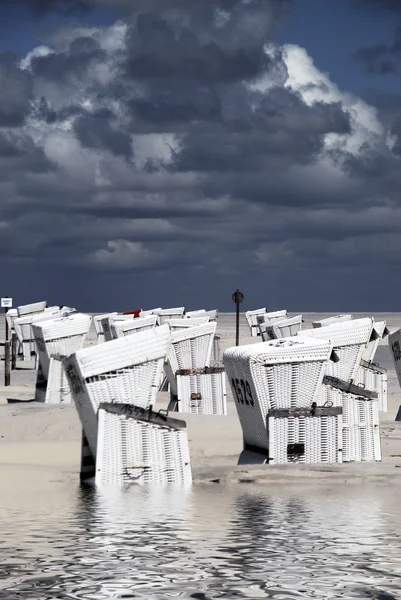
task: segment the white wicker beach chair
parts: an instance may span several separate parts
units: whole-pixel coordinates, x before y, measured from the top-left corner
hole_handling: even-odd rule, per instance
[[[312,322],[312,326],[313,328],[317,328],[326,326],[341,322],[352,320],[353,316],[350,314],[341,314],[330,317]]]
[[[203,368],[210,365],[210,361],[213,343],[213,339],[216,331],[217,324],[213,322],[197,326],[177,330],[171,332],[171,336],[168,355],[168,360],[166,366],[166,372],[170,385],[173,394],[176,395],[176,384],[175,375],[178,370],[183,369],[190,369]]]
[[[96,456],[97,422],[97,412],[102,402],[130,404],[147,409],[155,404],[156,396],[160,381],[164,362],[167,354],[170,337],[169,327],[165,325],[113,340],[107,343],[82,349],[65,359],[64,364],[76,407],[93,456]]]
[[[206,367],[199,369],[183,369],[176,372],[178,406],[178,412],[185,413],[213,415],[227,415],[226,384],[225,370],[221,367]]]
[[[366,362],[373,362],[374,360],[377,349],[381,340],[388,336],[390,332],[388,330],[386,321],[374,321],[374,328],[377,334],[377,336],[368,343],[362,355],[362,359]]]
[[[305,409],[302,414],[295,418],[317,418],[310,413],[313,404],[317,402],[322,381],[327,368],[327,362],[333,357],[331,341],[326,340],[292,337],[252,345],[242,346],[227,349],[222,356],[233,395],[243,432],[245,449],[257,448],[262,452],[272,457],[273,462],[278,460],[276,427],[290,427],[294,410]],[[293,452],[287,452],[288,443],[295,444],[294,438],[283,433],[282,441],[286,456],[289,460]],[[339,410],[332,414],[327,409],[323,414],[319,407],[321,417],[339,417]],[[294,431],[303,426],[301,421],[294,421]],[[268,418],[282,419],[276,422],[267,422]],[[339,426],[335,419],[333,427]],[[323,422],[315,427],[324,427]],[[270,438],[268,425],[272,429]],[[286,413],[275,412],[282,410]]]
[[[100,321],[101,327],[103,332],[104,342],[110,341],[110,340],[114,339],[113,334],[112,327],[113,323],[118,323],[131,322],[137,319],[132,315],[124,315],[119,314],[110,316],[103,317]]]
[[[259,322],[257,319],[258,316],[263,316],[266,312],[266,308],[261,308],[254,310],[245,312],[245,317],[248,323],[252,337],[255,337],[259,335]]]
[[[98,343],[102,343],[105,341],[103,328],[102,325],[102,319],[113,316],[118,315],[117,311],[111,313],[101,314],[93,316],[93,321],[97,338],[98,342]]]
[[[335,351],[339,359],[336,363],[333,362],[327,363],[328,369],[327,374],[337,377],[342,380],[347,381],[351,381],[355,380],[363,355],[368,343],[377,338],[378,335],[374,328],[374,320],[371,318],[363,318],[336,323],[328,326],[305,330],[298,332],[299,337],[306,336],[312,338],[329,339],[332,343]]]
[[[95,481],[97,485],[114,484],[120,485],[133,483],[141,485],[152,484],[166,485],[171,484],[190,485],[192,481],[190,458],[185,421],[173,419],[162,414],[138,408],[131,405],[100,404],[98,416],[98,435],[96,459],[96,477]]]
[[[278,310],[280,311],[268,312],[261,314],[255,316],[257,317],[253,319],[256,320],[256,326],[258,329],[257,335],[260,335],[260,328],[263,324],[267,323],[267,324],[271,325],[277,322],[288,318],[287,310]]]
[[[75,313],[64,317],[33,322],[32,329],[43,374],[46,383],[44,387],[37,386],[36,400],[54,404],[71,402],[71,395],[62,364],[63,359],[81,348],[89,332],[92,318],[88,315],[79,313]]]
[[[175,319],[183,317],[185,311],[185,307],[176,307],[178,308],[173,308],[154,310],[158,317],[158,321],[159,325],[163,325],[167,321],[173,318]]]
[[[51,310],[45,311],[38,313],[29,313],[22,317],[18,317],[14,322],[15,330],[22,346],[23,356],[23,361],[29,361],[34,353],[36,356],[36,344],[31,324],[69,315],[72,309],[68,308],[60,310],[59,307]]]
[[[157,323],[157,315],[149,315],[151,316],[144,317],[123,321],[116,319],[112,319],[110,324],[110,328],[111,338],[115,339],[150,329],[155,328]]]
[[[260,332],[263,341],[295,336],[302,328],[302,315],[298,315],[293,317],[271,322],[266,321],[259,324]]]

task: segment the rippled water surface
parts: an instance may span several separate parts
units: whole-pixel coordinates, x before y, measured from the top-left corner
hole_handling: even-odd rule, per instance
[[[190,491],[139,489],[98,491],[73,484],[62,488],[62,495],[49,494],[30,502],[29,494],[2,499],[0,513],[0,540],[2,555],[0,574],[0,597],[8,600],[29,599],[191,598],[203,600],[214,598],[272,598],[279,599],[312,598],[376,598],[382,600],[401,597],[401,539],[397,492],[383,491],[378,488],[354,487],[337,490],[270,491],[249,487],[194,486]]]

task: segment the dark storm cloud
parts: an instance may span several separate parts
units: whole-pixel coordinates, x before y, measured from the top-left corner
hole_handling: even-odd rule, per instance
[[[17,64],[15,55],[9,53],[4,54],[0,54],[0,127],[20,127],[24,122],[31,109],[32,89],[32,81],[30,75],[20,69]]]
[[[56,82],[64,82],[71,77],[77,78],[81,78],[85,76],[89,68],[96,62],[100,62],[106,60],[106,55],[100,48],[99,44],[91,37],[79,37],[71,42],[67,51],[50,53],[44,56],[34,56],[31,61],[31,68],[34,77],[41,77],[48,80]]]
[[[292,79],[285,49],[274,43],[278,25],[291,3],[277,0],[88,0],[84,2],[37,2],[36,11],[106,6],[118,9],[121,20],[111,28],[70,27],[51,36],[50,51],[42,48],[23,61],[25,71],[14,64],[14,78],[27,81],[26,104],[19,108],[19,125],[0,132],[0,244],[17,294],[20,281],[36,280],[51,272],[54,286],[63,291],[62,303],[80,304],[80,299],[68,300],[72,291],[89,302],[88,308],[108,309],[110,299],[131,298],[146,305],[176,303],[181,296],[185,304],[218,304],[226,287],[247,285],[248,308],[269,289],[269,297],[323,297],[319,280],[330,272],[334,281],[353,286],[353,279],[345,280],[342,270],[365,261],[377,264],[390,253],[368,239],[390,236],[392,253],[401,234],[401,210],[397,196],[399,171],[398,120],[387,121],[394,137],[392,148],[385,146],[386,134],[365,109],[334,89],[328,79],[309,77],[301,55],[292,54]],[[55,267],[81,273],[81,284],[55,273]]]
[[[58,12],[64,14],[68,14],[85,11],[91,8],[92,4],[91,0],[0,0],[0,7],[3,6],[5,11],[8,5],[16,5],[18,4],[28,9],[34,17],[39,17],[48,12]]]
[[[132,149],[130,137],[123,132],[113,127],[113,113],[109,110],[105,109],[93,113],[80,116],[75,122],[74,127],[76,133],[79,140],[84,147],[92,148],[96,150],[108,150],[117,156],[123,156],[129,159],[132,155]]]

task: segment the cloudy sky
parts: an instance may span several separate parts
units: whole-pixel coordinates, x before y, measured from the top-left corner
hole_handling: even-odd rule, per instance
[[[263,307],[296,311],[399,311],[401,283],[401,2],[397,0],[0,0],[0,254],[1,295],[13,296],[16,304],[42,299],[94,311],[175,306],[233,309],[231,294],[237,286],[245,293],[244,309]]]

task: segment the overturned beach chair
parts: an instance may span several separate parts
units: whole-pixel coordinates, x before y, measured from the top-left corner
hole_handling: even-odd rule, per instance
[[[260,334],[263,341],[295,336],[302,328],[302,315],[297,315],[290,318],[275,320],[273,322],[265,321],[263,323],[259,323]]]
[[[175,308],[159,309],[154,312],[157,314],[158,320],[158,325],[162,325],[171,319],[183,318],[184,313],[185,311],[185,307],[177,307]]]
[[[317,328],[326,326],[341,322],[352,320],[353,316],[350,314],[340,314],[338,315],[337,315],[312,322],[312,326],[313,328]]]
[[[157,322],[157,315],[149,315],[151,316],[142,317],[134,319],[124,321],[116,319],[112,319],[109,325],[110,327],[111,339],[115,339],[147,330],[156,328]]]
[[[319,406],[319,393],[329,360],[336,359],[330,341],[296,337],[273,340],[259,344],[229,348],[222,355],[243,432],[244,444],[244,453],[240,458],[241,463],[252,459],[252,455],[262,456],[264,461],[274,464],[290,462],[341,462],[341,407]]]
[[[98,416],[98,429],[95,473],[95,481],[96,485],[115,484],[173,484],[190,485],[192,481],[190,458],[185,422],[171,418],[164,414],[126,404],[101,403],[99,407]]]
[[[41,376],[37,383],[35,397],[36,401],[55,404],[65,403],[71,403],[71,394],[62,361],[66,357],[81,348],[89,332],[92,320],[90,316],[82,313],[75,313],[70,315],[44,320],[37,321],[32,323],[32,330],[36,345],[41,369]]]
[[[169,326],[165,325],[113,340],[107,343],[81,349],[63,361],[75,405],[91,450],[92,456],[96,457],[97,431],[97,412],[102,401],[123,404],[130,404],[146,409],[154,405],[164,363],[166,358],[170,336]]]

